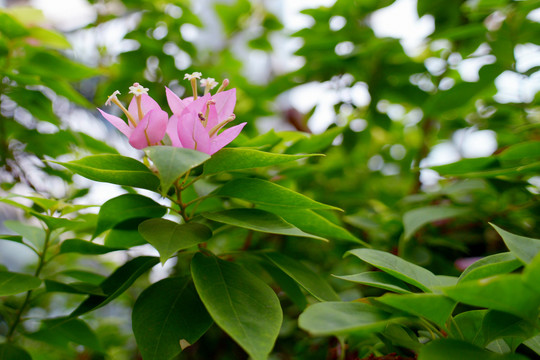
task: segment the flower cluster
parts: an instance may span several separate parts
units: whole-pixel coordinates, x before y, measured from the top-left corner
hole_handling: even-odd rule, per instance
[[[193,97],[181,99],[166,87],[167,101],[173,115],[169,117],[168,113],[162,110],[158,103],[148,95],[148,89],[135,82],[131,87],[129,93],[134,95],[127,109],[122,104],[116,96],[121,93],[117,90],[108,98],[106,105],[113,103],[118,106],[127,117],[127,122],[118,117],[98,109],[103,116],[129,139],[129,143],[135,148],[142,149],[149,146],[164,145],[193,149],[212,155],[235,139],[247,123],[243,123],[221,131],[229,122],[235,120],[234,109],[236,102],[236,89],[224,90],[230,82],[225,79],[214,95],[209,92],[218,84],[213,78],[201,79],[200,84],[205,88],[203,96],[198,97],[197,80],[201,78],[202,73],[196,72],[192,74],[186,74],[184,78],[190,81],[193,91]]]

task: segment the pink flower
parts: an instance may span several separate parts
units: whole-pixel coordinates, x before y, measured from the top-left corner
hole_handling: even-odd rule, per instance
[[[166,133],[168,120],[168,114],[160,108],[157,102],[147,95],[148,89],[143,87],[136,82],[130,89],[130,93],[134,94],[127,110],[120,102],[116,96],[120,91],[115,91],[107,100],[106,105],[110,105],[111,102],[120,107],[128,119],[127,123],[119,117],[110,114],[98,109],[105,119],[107,120],[127,137],[129,138],[129,143],[135,148],[142,149],[148,146],[159,145]]]
[[[216,86],[214,79],[208,78],[205,83],[205,95],[201,97],[196,97],[196,84],[194,88],[194,97],[187,98],[182,100],[166,87],[167,100],[174,115],[170,119],[166,131],[171,141],[172,146],[193,149],[212,155],[235,139],[247,123],[242,123],[225,130],[218,134],[224,126],[236,118],[233,112],[236,102],[236,89],[221,91],[228,83],[227,79],[215,95],[211,95],[206,89]],[[194,83],[195,79],[186,78]]]

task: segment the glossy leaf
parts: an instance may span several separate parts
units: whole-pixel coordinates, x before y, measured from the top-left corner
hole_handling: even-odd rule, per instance
[[[393,317],[389,314],[371,305],[355,302],[324,302],[314,304],[308,307],[299,317],[299,327],[304,330],[316,336],[340,335],[353,334],[363,336],[382,331]]]
[[[507,312],[523,318],[528,319],[538,316],[538,305],[540,302],[540,293],[536,293],[523,283],[520,275],[516,274],[506,274],[485,279],[461,282],[455,287],[444,288],[443,292],[455,300],[470,305],[482,307]]]
[[[466,269],[461,275],[459,279],[459,282],[471,280],[475,280],[492,276],[511,272],[523,265],[513,254],[508,252],[509,253],[503,253],[491,255],[481,259],[475,262]]]
[[[131,158],[118,155],[108,154],[110,155],[99,155],[89,156],[82,159],[68,162],[55,162],[67,168],[75,173],[91,180],[141,188],[156,191],[160,182],[153,172],[140,162]]]
[[[169,220],[163,219],[150,219],[143,222],[139,225],[139,232],[146,241],[156,248],[160,254],[161,263],[163,264],[173,255],[180,250],[185,249],[206,241],[210,239],[212,235],[212,231],[206,226],[202,224],[191,222],[192,223],[179,224]]]
[[[521,236],[510,233],[500,228],[493,224],[490,225],[499,233],[509,250],[520,260],[524,263],[530,263],[535,256],[540,252],[540,240]]]
[[[255,360],[266,359],[273,347],[280,329],[282,320],[282,312],[278,298],[271,288],[240,265],[221,260],[214,256],[197,253],[192,260],[191,269],[194,283],[200,297],[214,321],[228,334]]]
[[[510,354],[500,355],[481,348],[464,341],[453,339],[437,339],[422,347],[418,355],[418,360],[430,360],[434,359],[441,360],[453,360],[457,359],[464,360],[476,360],[480,359],[491,360],[527,360],[525,356],[517,354]]]
[[[264,180],[252,178],[242,178],[228,182],[214,193],[216,195],[236,198],[248,201],[256,204],[298,209],[339,209],[332,206],[320,203],[289,189],[271,182]]]
[[[206,218],[215,221],[252,230],[276,234],[313,238],[321,240],[326,240],[315,235],[309,234],[302,231],[285,221],[277,215],[258,209],[232,209],[218,212],[200,214]]]
[[[411,293],[406,283],[384,272],[380,272],[371,271],[352,275],[339,276],[333,275],[337,278],[348,281],[368,286],[370,286],[398,293],[403,294]]]
[[[288,275],[312,295],[320,301],[338,301],[341,299],[325,280],[312,270],[297,260],[295,260],[277,252],[269,252],[262,255]]]
[[[0,359],[5,360],[32,360],[32,358],[28,352],[21,348],[10,343],[2,343],[0,346]],[[1,21],[1,14],[0,15],[0,23]]]
[[[159,262],[159,259],[155,257],[142,256],[140,257],[134,258],[115,270],[111,275],[100,284],[100,287],[107,296],[101,296],[91,295],[78,306],[70,315],[72,317],[78,316],[98,308],[104,306],[122,294],[126,290],[144,273]]]
[[[120,250],[124,250],[124,248],[115,248],[96,244],[86,240],[74,239],[70,239],[63,241],[60,247],[60,253],[64,254],[67,253],[75,253],[91,255],[98,255]]]
[[[370,249],[355,249],[346,253],[351,254],[356,256],[362,260],[383,271],[407,283],[415,286],[426,292],[432,292],[431,288],[439,285],[440,284],[435,275],[428,270],[404,260],[392,254],[378,250]]]
[[[455,207],[441,206],[428,206],[411,210],[405,213],[403,217],[404,229],[404,238],[407,239],[413,235],[422,227],[432,222],[445,219],[461,216],[469,212],[469,209]]]
[[[400,295],[394,294],[386,294],[373,300],[382,303],[410,314],[422,317],[434,322],[441,327],[444,327],[446,322],[450,316],[456,304],[456,302],[443,295],[435,294],[404,294]]]
[[[146,148],[149,157],[158,171],[158,175],[160,180],[160,186],[162,195],[166,195],[169,189],[175,181],[189,170],[203,163],[211,157],[209,155],[199,151],[189,149],[172,147],[170,146],[154,146]]]
[[[220,172],[229,171],[242,170],[276,165],[293,161],[312,156],[319,156],[317,155],[293,155],[270,153],[248,148],[225,148],[213,155],[211,159],[204,164],[204,174],[207,175],[215,174]]]
[[[135,303],[132,314],[132,327],[138,347],[144,360],[167,360],[172,358],[183,350],[183,341],[190,345],[194,343],[206,332],[213,322],[206,309],[202,303],[190,279],[186,278],[167,278],[153,284],[142,292]]]
[[[104,231],[110,229],[119,224],[127,220],[134,219],[154,218],[163,216],[167,211],[167,209],[150,198],[136,194],[124,194],[109,200],[102,205],[99,213],[97,225],[94,237],[96,237]]]
[[[4,296],[13,295],[25,292],[34,289],[38,288],[41,284],[41,280],[33,276],[17,273],[4,271],[0,271],[0,296]]]

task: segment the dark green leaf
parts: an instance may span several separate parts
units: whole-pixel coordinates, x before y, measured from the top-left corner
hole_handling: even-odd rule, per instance
[[[111,154],[107,155],[99,155],[89,156],[79,160],[72,161],[65,163],[55,162],[82,176],[95,181],[104,182],[121,185],[137,187],[155,191],[158,187],[160,183],[159,179],[145,165],[134,159],[118,155]]]
[[[404,260],[399,257],[389,253],[378,250],[370,249],[356,249],[348,252],[347,254],[351,254],[356,256],[362,260],[383,271],[407,283],[415,286],[426,292],[432,292],[431,288],[440,285],[440,283],[436,276],[428,270]]]
[[[530,263],[537,254],[540,253],[540,240],[521,236],[510,233],[500,228],[493,224],[490,225],[499,233],[509,250],[520,260],[525,264]]]
[[[485,257],[475,262],[466,269],[461,275],[459,279],[460,282],[464,281],[480,279],[511,272],[523,265],[512,253],[506,252]]]
[[[255,204],[296,209],[332,209],[341,210],[332,206],[320,203],[289,189],[271,182],[259,179],[249,178],[242,178],[228,182],[214,193],[216,195],[236,198],[249,201]]]
[[[126,250],[123,248],[114,248],[97,244],[91,242],[86,240],[74,239],[69,239],[64,241],[63,241],[60,247],[60,253],[75,253],[91,255],[98,255],[120,250]]]
[[[288,223],[278,216],[274,214],[258,209],[232,209],[218,212],[200,214],[204,217],[211,220],[256,231],[285,235],[294,236],[315,238],[321,240],[326,240],[315,235],[309,234],[302,231]]]
[[[140,234],[137,229],[127,229],[122,227],[122,225],[120,225],[112,229],[108,232],[105,238],[104,243],[106,247],[128,248],[136,246],[145,244],[147,243],[143,237]]]
[[[137,194],[124,194],[109,200],[103,204],[100,210],[96,230],[93,237],[96,237],[104,231],[110,229],[123,222],[132,219],[143,219],[161,217],[167,212],[167,209],[148,197]]]
[[[374,272],[365,272],[357,274],[345,276],[338,276],[334,275],[336,278],[361,284],[363,285],[375,287],[402,294],[411,293],[406,283],[384,272]]]
[[[325,280],[312,270],[300,262],[290,258],[277,252],[269,252],[262,255],[288,275],[312,295],[320,301],[339,301],[340,298]]]
[[[80,282],[67,284],[60,282],[52,280],[45,280],[45,286],[47,292],[57,292],[77,294],[93,295],[106,296],[103,292],[101,288],[97,285],[89,283]]]
[[[134,305],[132,315],[132,325],[137,344],[144,360],[168,360],[180,353],[185,347],[193,344],[205,333],[212,324],[212,320],[194,288],[190,278],[167,278],[151,285],[141,293]]]
[[[465,340],[474,345],[482,347],[485,345],[484,336],[482,329],[482,325],[484,317],[487,314],[488,310],[469,310],[461,313],[454,317],[449,326],[449,334],[454,338]]]
[[[22,274],[4,271],[0,271],[0,296],[14,295],[31,290],[37,288],[41,285],[41,280],[33,276]]]
[[[408,239],[413,235],[422,227],[432,222],[445,219],[461,216],[469,212],[469,209],[455,207],[441,206],[428,206],[411,210],[405,213],[403,217],[404,229],[404,238]]]
[[[8,343],[2,343],[0,346],[0,359],[5,360],[32,360],[32,357],[23,349],[12,344]],[[2,21],[1,16],[0,18],[0,24]]]
[[[70,317],[75,317],[96,309],[107,304],[119,296],[126,290],[144,273],[159,262],[159,259],[155,257],[142,256],[140,257],[134,258],[115,270],[111,275],[100,284],[100,287],[107,296],[99,296],[91,295],[85,300],[71,313]]]
[[[330,146],[336,137],[344,131],[345,127],[335,127],[328,130],[321,134],[315,135],[310,135],[310,137],[302,139],[296,142],[286,150],[286,154],[311,153],[318,152],[324,150]]]
[[[240,345],[248,354],[256,360],[266,359],[273,347],[278,335],[282,321],[282,313],[279,301],[273,290],[261,280],[239,265],[221,260],[214,256],[210,256],[197,253],[192,260],[191,269],[194,283],[201,300],[216,323]]]
[[[158,175],[160,179],[162,195],[166,195],[169,189],[175,181],[189,170],[201,164],[210,158],[209,155],[195,150],[165,146],[153,146],[146,149],[149,157],[158,171]]]
[[[527,358],[522,355],[516,354],[511,354],[501,355],[488,351],[464,341],[453,339],[437,339],[429,343],[420,350],[418,360],[431,360],[435,359],[440,360],[453,360],[457,359],[464,360],[526,360]]]
[[[267,271],[277,284],[288,296],[299,309],[303,310],[308,306],[306,297],[300,288],[297,282],[284,272],[274,265],[268,262],[261,262],[262,267]]]
[[[533,323],[530,322],[530,319],[525,320],[510,314],[503,312],[491,310],[483,318],[482,329],[485,341],[484,346],[497,339],[511,337],[515,338],[520,343],[534,335],[535,331],[535,327]]]
[[[225,171],[241,170],[276,165],[293,161],[310,156],[321,156],[319,155],[293,155],[270,153],[248,148],[224,148],[212,156],[213,157],[204,164],[204,174],[209,175]]]
[[[36,332],[25,335],[35,340],[43,341],[50,344],[56,344],[61,346],[70,342],[76,343],[97,351],[102,352],[103,350],[98,338],[92,330],[83,320],[71,318],[56,318],[43,321],[43,328]]]
[[[143,238],[158,250],[162,265],[173,255],[179,250],[186,249],[208,240],[212,237],[212,231],[206,226],[202,224],[191,222],[192,223],[179,224],[169,220],[163,219],[150,219],[143,222],[139,225],[139,231]]]

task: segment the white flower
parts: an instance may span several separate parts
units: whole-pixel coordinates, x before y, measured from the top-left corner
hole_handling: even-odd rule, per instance
[[[139,96],[143,94],[148,94],[148,88],[145,88],[138,83],[134,83],[132,87],[131,85],[129,88],[129,93],[135,95],[135,96]]]
[[[218,85],[218,81],[217,83],[214,78],[209,78],[205,79],[202,79],[200,82],[201,86],[202,86],[209,89],[213,89],[214,87]]]
[[[105,105],[109,106],[110,104],[111,106],[111,102],[113,99],[117,99],[117,95],[118,95],[122,94],[117,90],[115,91],[114,91],[112,95],[110,95],[105,103]]]
[[[200,79],[202,75],[202,73],[200,72],[195,72],[191,74],[185,74],[184,76],[184,80],[186,79],[191,80],[196,79]]]

